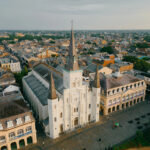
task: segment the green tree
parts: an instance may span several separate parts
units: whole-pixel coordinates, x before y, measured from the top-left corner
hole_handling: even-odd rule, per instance
[[[150,36],[145,36],[144,39],[146,42],[150,42]]]
[[[110,46],[106,46],[108,47],[104,47],[99,51],[102,52],[106,52],[110,54],[113,54],[114,53],[114,49]]]
[[[147,62],[143,60],[141,60],[137,58],[134,56],[124,56],[123,61],[125,61],[130,62],[134,64],[134,69],[146,72],[150,69],[150,64]]]

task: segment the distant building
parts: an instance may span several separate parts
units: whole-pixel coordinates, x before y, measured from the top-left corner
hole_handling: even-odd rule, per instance
[[[133,69],[133,63],[127,62],[117,61],[119,62],[114,63],[116,64],[112,64],[111,63],[110,68],[115,72],[119,70],[121,73],[125,72],[134,70]]]
[[[19,60],[15,57],[10,56],[6,56],[2,58],[0,58],[1,69],[2,68],[8,70],[10,70],[14,73],[21,72],[21,68]]]
[[[22,33],[16,33],[16,36],[19,37],[23,37],[26,36]]]
[[[58,53],[54,52],[50,50],[46,50],[45,52],[42,52],[37,55],[37,56],[39,59],[48,58],[54,56],[58,56]]]
[[[0,73],[0,87],[5,86],[12,84],[14,84],[16,81],[13,74],[8,72],[5,72],[1,70]]]

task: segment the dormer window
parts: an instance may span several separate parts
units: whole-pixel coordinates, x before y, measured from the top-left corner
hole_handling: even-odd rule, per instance
[[[3,130],[3,127],[1,123],[0,124],[0,130]]]
[[[117,92],[119,92],[119,88],[118,87]]]
[[[13,127],[13,121],[7,121],[7,128],[9,128]]]
[[[5,136],[0,136],[0,143],[5,142],[6,142]]]
[[[27,122],[31,121],[31,120],[30,116],[25,116],[25,122]]]
[[[19,135],[23,135],[24,133],[23,129],[21,129],[17,131],[18,136]]]
[[[17,118],[16,121],[17,125],[23,124],[22,123],[22,119],[21,118]]]

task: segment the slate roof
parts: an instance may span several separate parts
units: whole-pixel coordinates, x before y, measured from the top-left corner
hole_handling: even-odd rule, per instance
[[[33,92],[37,97],[42,105],[47,105],[47,100],[48,92],[48,88],[47,88],[33,75],[31,75],[26,78],[25,79],[26,82]]]
[[[2,119],[10,117],[24,113],[30,111],[26,104],[23,100],[23,99],[16,100],[10,99],[12,100],[8,99],[10,100],[1,100],[0,103],[0,119]]]
[[[119,77],[110,76],[106,76],[101,73],[99,74],[100,78],[100,84],[102,89],[106,90],[122,86],[132,83],[137,82],[142,80],[132,75],[128,74],[123,74]],[[91,77],[94,81],[94,74],[92,74]]]
[[[1,100],[0,103],[0,123],[2,126],[4,131],[5,130],[10,130],[7,127],[7,121],[12,121],[13,123],[13,127],[11,128],[15,128],[17,125],[16,119],[21,118],[23,125],[25,122],[25,117],[28,116],[29,116],[31,120],[30,121],[30,122],[35,121],[32,115],[32,113],[29,109],[27,105],[23,100],[23,99],[16,100],[10,99],[8,100]]]
[[[93,73],[94,72],[96,71],[97,65],[98,64],[90,63],[86,69],[87,70]],[[98,65],[98,70],[99,70],[104,67],[100,65]]]
[[[45,80],[49,83],[50,83],[50,79],[49,74],[52,73],[54,79],[56,91],[59,91],[57,92],[62,93],[63,91],[63,78],[62,73],[61,73],[57,71],[53,68],[45,64],[41,64],[43,63],[37,65],[32,69],[36,72]],[[46,86],[41,83],[39,79],[38,79],[32,74],[28,76],[24,78],[24,79],[28,85],[32,90],[36,96],[37,96],[39,100],[42,105],[46,105],[48,104],[47,99],[49,91],[49,90]]]

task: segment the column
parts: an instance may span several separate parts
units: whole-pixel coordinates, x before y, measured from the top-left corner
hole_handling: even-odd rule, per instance
[[[11,145],[9,143],[7,146],[7,150],[11,150]]]
[[[29,145],[27,143],[27,138],[24,138],[25,146]]]
[[[108,108],[103,107],[103,111],[104,115],[108,115]]]
[[[20,148],[19,141],[16,141],[17,147],[18,150]]]

